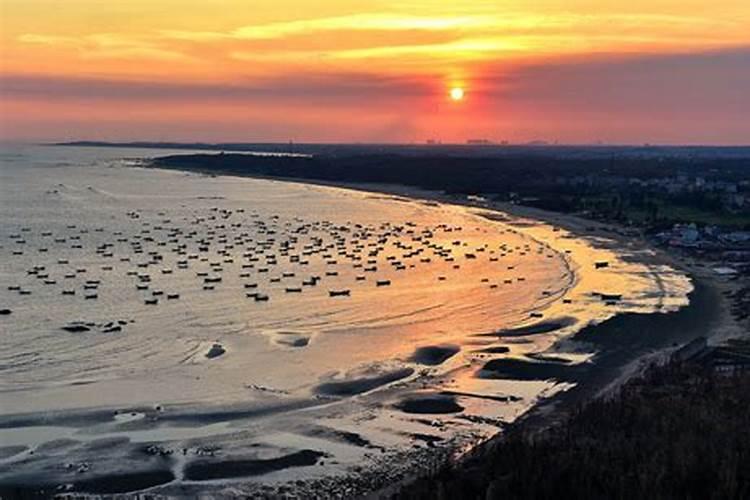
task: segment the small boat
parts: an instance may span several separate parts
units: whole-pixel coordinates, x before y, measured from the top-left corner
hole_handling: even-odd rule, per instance
[[[205,356],[210,359],[223,355],[226,351],[224,347],[220,344],[218,343],[214,343]]]

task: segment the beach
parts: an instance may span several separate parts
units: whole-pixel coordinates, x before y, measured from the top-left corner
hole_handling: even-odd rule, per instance
[[[107,272],[121,272],[125,278],[136,260],[80,283],[100,280],[98,304],[105,303],[110,314],[91,320],[80,315],[60,325],[65,313],[45,312],[56,340],[62,327],[81,328],[91,341],[32,380],[23,368],[23,352],[11,353],[0,398],[0,437],[4,443],[0,482],[8,488],[48,488],[97,493],[146,491],[168,495],[201,493],[274,495],[282,491],[350,496],[368,494],[433,469],[499,435],[522,416],[546,425],[568,407],[611,389],[644,359],[666,354],[677,345],[719,328],[724,320],[711,279],[688,280],[682,265],[644,246],[643,241],[580,219],[394,186],[341,184],[336,187],[153,170],[133,161],[123,165],[119,151],[112,162],[86,171],[92,190],[68,181],[66,205],[95,197],[95,207],[112,207],[111,221],[126,221],[121,237],[140,233],[144,254],[164,254],[164,260],[152,265],[151,280],[159,283],[156,308],[132,299],[118,291],[107,304]],[[302,276],[296,264],[281,268],[271,264],[268,278],[240,265],[248,240],[268,242],[271,231],[275,263],[297,253],[278,244],[321,247],[319,268]],[[180,272],[180,242],[190,232],[173,221],[196,221],[196,237],[214,237],[204,276]],[[326,262],[349,259],[358,246],[384,239],[383,250],[372,258],[391,270],[357,289],[360,270]],[[112,178],[124,183],[123,175],[170,187],[166,201],[141,185],[110,192]],[[317,221],[277,208],[302,195],[318,213]],[[267,293],[270,307],[239,321],[231,318],[259,296]],[[27,317],[30,325],[41,317],[15,294],[9,319]],[[102,357],[83,377],[75,362],[99,344]],[[175,257],[143,240],[160,232],[174,240]],[[313,301],[301,280],[316,273],[325,284]],[[164,316],[169,292],[195,316],[182,319],[184,308]],[[29,235],[64,230],[64,226],[30,227]],[[121,259],[134,248],[130,240],[111,252]],[[423,240],[429,252],[407,257]],[[225,267],[220,284],[204,281],[220,274],[213,268]],[[64,178],[74,179],[77,165],[65,166]],[[88,226],[93,236],[103,220],[97,216]],[[313,241],[291,231],[318,231]],[[21,223],[7,229],[9,235],[23,234]],[[209,332],[193,339],[191,327]],[[253,230],[234,227],[255,220]],[[194,292],[188,274],[202,284]],[[19,279],[14,269],[4,268],[5,275]],[[44,196],[56,183],[39,186]],[[335,305],[322,324],[320,313]],[[184,344],[181,353],[164,347]],[[91,267],[102,254],[88,256]],[[123,462],[133,473],[121,475]]]

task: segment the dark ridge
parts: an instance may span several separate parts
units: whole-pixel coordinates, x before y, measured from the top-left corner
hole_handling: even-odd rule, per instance
[[[410,396],[395,404],[394,407],[406,413],[417,414],[441,414],[458,413],[463,411],[464,407],[457,403],[454,397],[447,395],[431,394],[427,395]]]
[[[306,449],[294,453],[271,459],[227,460],[212,462],[198,462],[189,464],[185,469],[185,478],[194,481],[203,481],[217,479],[257,476],[294,467],[312,466],[316,464],[320,458],[327,454],[317,451]]]
[[[541,380],[574,381],[581,372],[578,368],[559,363],[532,361],[528,361],[521,359],[494,359],[487,362],[483,367],[479,374],[481,377],[490,378],[497,378],[517,380]]]
[[[133,492],[169,483],[175,479],[174,474],[169,470],[163,470],[159,471],[151,471],[104,476],[87,480],[75,482],[73,487],[73,491],[95,494],[113,494]]]
[[[350,396],[363,393],[407,377],[413,374],[414,370],[411,368],[404,368],[370,377],[364,377],[341,381],[329,382],[318,385],[314,390],[317,394],[332,396]]]
[[[126,494],[169,483],[175,479],[174,474],[169,470],[160,470],[158,471],[149,471],[120,474],[106,475],[90,479],[73,482],[72,487],[70,491],[84,494],[99,495]],[[53,498],[62,493],[58,488],[59,483],[51,484],[45,484],[38,480],[30,479],[14,484],[0,484],[0,498],[4,499],[32,500]]]
[[[331,438],[340,440],[358,447],[369,448],[381,448],[381,447],[373,445],[369,440],[356,433],[352,432],[328,428],[319,428],[313,430],[310,434],[317,437]]]
[[[497,354],[504,354],[510,352],[510,349],[506,346],[492,346],[486,348],[475,351],[476,352],[480,353]]]
[[[417,348],[414,353],[408,360],[421,364],[433,366],[441,364],[459,352],[460,348],[455,345],[449,345],[424,346]]]
[[[520,401],[524,398],[512,395],[498,395],[482,394],[458,391],[447,391],[441,391],[440,394],[452,396],[460,396],[469,398],[473,398],[482,399],[505,403],[510,402],[515,402]]]
[[[527,357],[536,361],[544,362],[549,363],[554,363],[566,365],[570,365],[572,362],[568,359],[561,357],[557,356],[547,355],[543,353],[528,353]]]
[[[557,319],[539,322],[533,324],[515,328],[501,330],[497,332],[482,334],[482,336],[515,337],[520,337],[548,333],[550,333],[575,324],[576,319],[572,317],[563,317]]]

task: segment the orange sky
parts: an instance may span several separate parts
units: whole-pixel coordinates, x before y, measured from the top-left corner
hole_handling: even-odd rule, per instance
[[[709,1],[581,0],[502,1],[397,1],[185,0],[0,0],[0,134],[3,139],[59,140],[84,138],[113,140],[308,141],[421,142],[429,138],[460,142],[473,137],[520,142],[537,139],[565,142],[666,143],[750,143],[750,4],[745,0]],[[467,98],[458,103],[447,98],[450,87],[464,86]]]

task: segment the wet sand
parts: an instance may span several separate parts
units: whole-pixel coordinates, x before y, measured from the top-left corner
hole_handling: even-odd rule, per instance
[[[653,349],[662,349],[662,343],[649,343],[650,337],[623,341],[615,333],[629,330],[630,326],[606,321],[572,338],[567,334],[578,326],[573,318],[554,310],[517,327],[475,333],[474,343],[458,346],[424,334],[420,343],[396,364],[334,373],[313,384],[311,397],[289,397],[283,389],[248,383],[248,390],[263,396],[264,405],[208,408],[204,406],[131,407],[135,420],[113,423],[111,411],[18,416],[4,420],[2,428],[69,424],[77,429],[87,422],[129,433],[132,443],[106,441],[124,456],[113,453],[110,462],[118,468],[133,464],[132,489],[119,491],[133,491],[160,483],[166,486],[151,491],[168,494],[199,494],[205,483],[220,479],[269,477],[288,469],[287,479],[299,475],[298,492],[364,492],[396,483],[415,471],[425,471],[506,426],[508,421],[537,405],[528,415],[543,414],[547,404],[540,405],[533,399],[544,384],[557,388],[541,394],[559,394],[547,400],[548,404],[566,404],[565,396],[585,398],[618,377],[619,369]],[[144,448],[137,441],[142,434],[145,442],[155,429],[163,434],[179,436],[186,425],[204,429],[216,450],[193,438],[184,451],[171,446],[150,446],[145,450],[152,468],[138,472],[138,460],[126,458],[132,455],[143,458]],[[261,444],[257,436],[245,436],[224,422],[265,417],[296,435]],[[346,444],[352,463],[363,463],[347,476],[321,480],[319,470],[333,460],[325,453],[333,440]],[[296,411],[323,422],[351,411],[355,403],[365,409],[349,428],[303,427],[294,417]],[[359,186],[371,196],[376,191],[426,203],[457,203],[451,197],[390,187]],[[386,448],[382,443],[395,443],[381,431],[388,426],[414,443],[414,450],[384,455],[385,467],[378,467],[378,457],[359,458]],[[277,330],[268,337],[273,343],[298,352],[307,348],[311,336]],[[577,351],[585,353],[596,351],[593,362],[567,364],[564,357]],[[71,486],[71,491],[93,491],[101,487],[82,478]],[[272,497],[278,490],[265,490],[262,484],[242,492]],[[599,298],[580,297],[573,307],[599,306]],[[671,314],[632,314],[618,317],[638,318],[650,325],[651,317]],[[175,469],[195,484],[182,485],[173,483]],[[232,359],[234,351],[229,344],[226,351],[210,362]],[[532,230],[537,222],[511,220],[512,225]],[[486,218],[508,219],[504,212],[487,212]],[[558,335],[560,339],[560,354],[548,341]],[[447,428],[459,428],[462,439],[455,440]],[[127,483],[127,477],[111,476],[113,484]],[[599,328],[615,328],[599,340]],[[518,393],[502,394],[518,382]],[[244,447],[258,446],[252,459]],[[610,243],[615,249],[627,242],[616,239]],[[198,353],[211,352],[212,344],[208,342]],[[505,406],[500,416],[497,407],[485,406],[499,403]],[[388,468],[393,464],[404,465],[393,473]],[[169,462],[168,472],[155,466]],[[64,453],[68,444],[60,442],[59,453]],[[487,387],[481,384],[496,382],[507,384]],[[637,325],[657,336],[661,332]],[[56,467],[53,456],[46,466]],[[539,355],[523,357],[520,351]],[[566,227],[564,218],[554,223]],[[190,458],[183,468],[183,455]],[[545,214],[536,214],[539,220],[545,220]],[[88,327],[100,330],[105,324]],[[491,359],[496,355],[507,355],[500,359]],[[639,299],[632,298],[634,308]]]
[[[593,398],[605,397],[651,362],[665,361],[675,349],[698,337],[707,337],[709,341],[725,338],[738,328],[722,296],[726,285],[702,268],[653,248],[642,238],[617,225],[601,223],[576,216],[500,202],[478,202],[462,197],[405,186],[368,183],[361,184],[275,178],[279,182],[298,182],[380,193],[431,202],[450,203],[474,207],[486,211],[487,217],[503,221],[517,217],[543,221],[593,241],[602,248],[627,249],[638,254],[639,261],[653,267],[668,266],[688,274],[695,287],[689,295],[689,305],[673,312],[648,314],[628,313],[618,315],[599,324],[587,326],[576,333],[571,340],[595,348],[596,354],[589,364],[573,366],[536,360],[510,360],[501,359],[490,361],[480,373],[491,376],[499,372],[517,379],[547,377],[570,383],[569,389],[542,400],[492,438],[469,449],[454,460],[461,461],[479,457],[496,442],[515,429],[547,429],[565,419],[566,415]],[[558,318],[508,330],[481,334],[492,337],[522,337],[551,332],[570,325],[574,318]],[[385,498],[420,475],[416,474],[367,495],[367,498]],[[489,353],[506,353],[508,348],[504,346],[490,346],[482,351]]]

